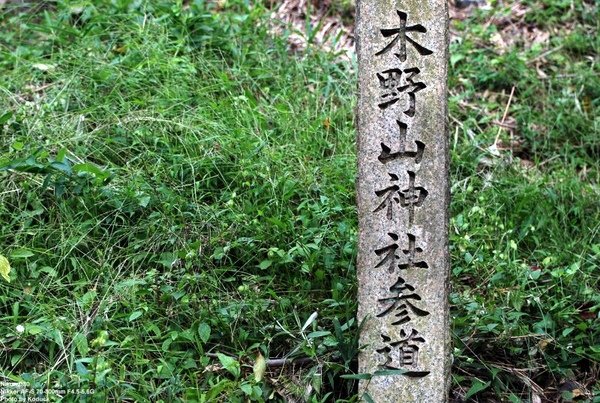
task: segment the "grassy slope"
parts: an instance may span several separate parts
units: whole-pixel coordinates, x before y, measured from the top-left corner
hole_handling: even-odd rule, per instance
[[[454,25],[462,40],[451,45],[451,118],[454,123],[452,228],[453,288],[456,382],[466,381],[462,394],[456,390],[458,396],[468,395],[469,386],[491,383],[491,395],[512,399],[533,399],[536,395],[554,399],[562,393],[566,399],[575,388],[589,399],[598,388],[599,303],[600,231],[599,172],[600,130],[598,118],[600,80],[597,61],[599,46],[597,8],[581,2],[548,2],[543,8],[534,2],[519,2],[527,11],[523,17],[515,18],[515,8],[500,8]],[[518,27],[523,35],[510,47],[497,49],[499,27]],[[548,42],[531,45],[524,36],[537,28],[550,34]],[[511,122],[515,129],[500,132],[497,124],[503,117],[510,101],[506,122]],[[493,145],[498,137],[499,157],[494,157]],[[574,387],[570,380],[577,380],[581,383]],[[514,88],[513,100],[509,95]]]
[[[204,400],[302,396],[306,392],[316,401],[353,395],[354,381],[341,381],[338,376],[353,371],[356,353],[355,292],[354,130],[352,123],[355,81],[349,66],[315,50],[294,56],[287,53],[285,40],[267,36],[264,11],[234,3],[218,13],[197,3],[186,10],[170,5],[101,6],[23,14],[5,12],[0,19],[0,226],[0,253],[12,262],[11,284],[1,282],[0,366],[6,379],[27,381],[38,387],[96,388],[98,399]],[[501,52],[491,48],[496,26],[484,24],[491,18],[509,14],[505,9],[479,15],[454,27],[463,41],[452,45],[451,81],[453,316],[455,342],[454,399],[530,399],[534,393],[554,396],[567,379],[580,383],[562,392],[600,393],[593,380],[600,369],[599,291],[598,120],[598,40],[589,37],[598,28],[586,2],[554,2],[529,12],[527,22],[553,32],[549,45],[527,48],[518,44]],[[258,383],[251,371],[259,351],[266,357],[298,356],[315,358],[314,364],[292,370],[269,369],[266,380]],[[506,122],[514,122],[515,132],[501,132],[499,142],[519,149],[490,154],[513,85],[515,90]],[[542,75],[531,67],[531,60],[541,60]],[[317,319],[301,331],[312,312],[319,312]]]

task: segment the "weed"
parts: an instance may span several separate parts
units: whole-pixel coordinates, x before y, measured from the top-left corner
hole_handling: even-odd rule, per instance
[[[0,338],[2,379],[77,401],[77,391],[92,391],[97,400],[175,401],[358,400],[355,258],[357,223],[354,202],[355,161],[353,115],[355,81],[352,65],[311,46],[304,53],[290,54],[285,39],[268,35],[265,7],[236,0],[224,2],[85,2],[0,9],[0,258],[10,283],[0,277]],[[457,399],[523,401],[538,395],[599,396],[597,378],[600,347],[598,269],[600,257],[598,190],[598,41],[587,40],[597,23],[589,16],[590,2],[555,0],[525,13],[522,21],[543,30],[557,27],[559,33],[534,46],[521,42],[497,46],[504,25],[487,22],[512,14],[500,5],[452,25],[461,38],[451,46],[450,108],[452,156],[452,312],[455,351],[453,396]],[[344,0],[336,5],[347,12],[349,5]]]

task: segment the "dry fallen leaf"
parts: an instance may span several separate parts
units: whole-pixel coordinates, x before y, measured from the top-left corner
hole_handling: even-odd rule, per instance
[[[210,372],[217,372],[223,370],[223,367],[220,365],[216,364],[213,364],[206,366],[203,371],[203,373]]]
[[[551,339],[542,339],[538,344],[538,348],[541,350],[539,351],[544,351],[547,347],[552,341]]]
[[[10,278],[9,274],[11,270],[11,267],[7,258],[1,255],[0,256],[0,276],[1,276],[8,282],[10,282]]]
[[[500,34],[501,33],[495,32],[490,39],[491,41],[499,52],[503,53],[506,49],[508,47],[506,43]]]
[[[255,363],[253,367],[253,371],[255,378],[256,382],[260,382],[263,378],[266,371],[266,361],[265,359],[260,352],[259,352],[256,358],[256,359]]]
[[[55,69],[55,67],[56,66],[42,63],[35,63],[37,64],[33,64],[32,67],[38,70],[46,72],[47,71]]]

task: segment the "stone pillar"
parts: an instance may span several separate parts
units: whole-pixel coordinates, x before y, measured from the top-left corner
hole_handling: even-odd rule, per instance
[[[359,65],[358,136],[358,169],[357,198],[359,217],[358,273],[359,279],[359,321],[365,321],[360,340],[359,372],[372,374],[371,380],[361,380],[360,393],[366,392],[376,402],[406,403],[410,402],[431,403],[448,401],[450,362],[449,310],[448,303],[449,275],[448,227],[449,185],[448,180],[447,85],[448,35],[447,0],[358,0],[356,35]]]

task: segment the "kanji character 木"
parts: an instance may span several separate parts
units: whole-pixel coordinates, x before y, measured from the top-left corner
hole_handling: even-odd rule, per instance
[[[393,40],[388,43],[382,50],[376,53],[377,56],[384,54],[391,50],[398,43],[399,51],[395,55],[403,62],[407,60],[406,42],[409,42],[417,50],[419,54],[423,56],[432,54],[433,52],[418,43],[407,34],[411,32],[427,33],[427,29],[419,23],[408,27],[407,23],[408,17],[407,13],[397,10],[400,21],[399,27],[390,29],[381,29],[380,31],[384,38],[388,38],[393,36]]]

